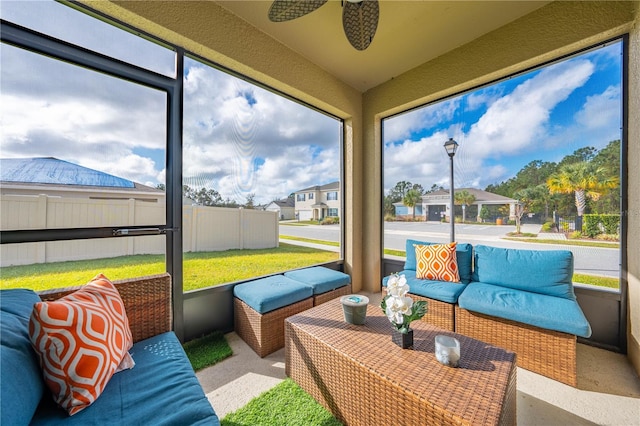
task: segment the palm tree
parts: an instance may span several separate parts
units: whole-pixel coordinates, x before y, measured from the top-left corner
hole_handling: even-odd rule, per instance
[[[403,199],[403,204],[408,207],[412,208],[412,217],[415,221],[415,207],[421,200],[422,194],[416,189],[409,189],[406,193]]]
[[[559,171],[559,172],[549,177],[547,184],[550,193],[574,194],[577,211],[578,216],[582,216],[585,210],[587,197],[597,201],[599,197],[611,189],[619,186],[619,177],[609,175],[607,169],[603,167],[593,167],[587,162],[579,162],[565,165]]]
[[[462,222],[464,223],[466,219],[466,206],[473,204],[476,199],[475,195],[471,194],[468,190],[462,190],[454,193],[454,204],[462,206]],[[453,213],[452,216],[456,216]]]

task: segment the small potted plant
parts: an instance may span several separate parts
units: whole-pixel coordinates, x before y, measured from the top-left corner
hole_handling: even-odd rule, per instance
[[[413,331],[410,327],[410,323],[423,317],[427,311],[427,303],[423,301],[414,302],[412,298],[407,295],[410,288],[407,282],[404,274],[400,275],[396,274],[391,275],[387,283],[387,296],[381,300],[381,308],[395,329],[392,335],[392,341],[404,349],[413,346]]]

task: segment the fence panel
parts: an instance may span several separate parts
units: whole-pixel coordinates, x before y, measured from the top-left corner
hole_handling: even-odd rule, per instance
[[[165,223],[164,205],[136,200],[104,200],[52,197],[44,195],[36,196],[2,195],[0,199],[0,230],[70,228],[113,226],[128,226]],[[185,251],[219,251],[231,249],[256,249],[277,247],[279,238],[277,213],[264,211],[185,205],[183,209],[183,242]],[[95,239],[0,245],[0,266],[92,259],[140,254],[162,254],[165,250],[165,236],[141,236],[132,238]]]
[[[260,249],[277,247],[279,243],[278,215],[274,212],[270,212],[253,210],[240,210],[242,219],[242,248],[247,249]]]

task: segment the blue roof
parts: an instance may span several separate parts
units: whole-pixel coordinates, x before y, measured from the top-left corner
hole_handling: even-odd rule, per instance
[[[71,185],[104,187],[135,188],[135,183],[129,180],[51,157],[44,158],[18,158],[0,159],[0,181],[5,182],[44,184]]]

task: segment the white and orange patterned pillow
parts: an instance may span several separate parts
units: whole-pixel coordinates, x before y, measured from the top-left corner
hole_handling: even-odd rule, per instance
[[[416,253],[416,278],[434,280],[453,282],[460,282],[460,279],[456,255],[456,242],[445,244],[423,245],[414,245]]]
[[[29,324],[29,333],[32,344],[39,357],[45,381],[52,392],[55,401],[72,415],[84,409],[94,402],[102,392],[114,373],[135,365],[128,351],[133,344],[131,331],[123,302],[117,289],[104,275],[99,274],[89,283],[77,291],[55,301],[39,302],[34,305]]]

